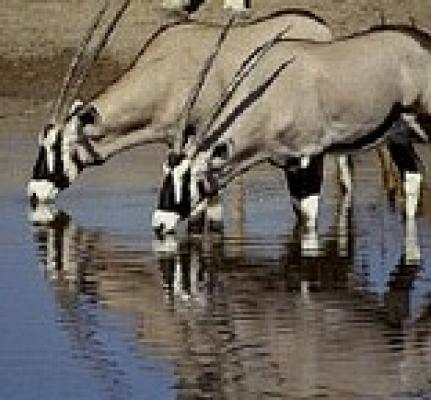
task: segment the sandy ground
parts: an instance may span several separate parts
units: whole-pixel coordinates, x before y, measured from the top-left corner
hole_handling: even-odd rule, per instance
[[[71,51],[77,43],[93,14],[98,10],[100,0],[0,0],[0,97],[33,99],[37,103],[41,100],[46,101],[53,95],[70,59]],[[266,14],[279,8],[301,8],[309,10],[324,18],[338,35],[368,27],[379,22],[383,13],[388,22],[405,23],[412,17],[419,26],[431,29],[431,2],[426,0],[291,0],[252,0],[251,16]],[[103,86],[136,54],[146,37],[166,19],[166,13],[161,10],[160,0],[133,0],[113,39],[104,53],[104,59],[90,83]],[[199,9],[194,17],[205,20],[221,19],[222,13],[222,0],[208,0]],[[6,113],[4,105],[0,102],[0,116],[22,110],[20,106]]]
[[[0,130],[1,146],[15,147],[14,138],[25,136],[32,146],[18,164],[10,153],[4,151],[0,161],[4,165],[13,165],[18,182],[23,182],[29,173],[35,150],[37,132],[45,123],[51,102],[57,91],[74,49],[95,12],[99,9],[100,0],[0,0]],[[379,23],[382,13],[388,22],[405,23],[414,18],[418,26],[431,28],[431,2],[427,0],[382,0],[378,1],[364,0],[253,0],[249,17],[264,15],[281,8],[301,8],[309,10],[326,19],[337,35],[348,33]],[[133,58],[149,35],[169,17],[161,8],[159,0],[133,0],[131,5],[89,79],[85,89],[87,93],[96,91],[112,80]],[[222,0],[207,0],[192,17],[204,20],[219,20],[223,17]],[[151,159],[150,165],[159,165],[162,152],[145,149],[145,160]],[[3,168],[2,177],[8,180],[7,172],[10,168]],[[121,164],[111,163],[113,171]]]

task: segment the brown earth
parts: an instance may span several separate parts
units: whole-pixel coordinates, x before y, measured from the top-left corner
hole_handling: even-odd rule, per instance
[[[1,9],[0,18],[0,100],[0,117],[21,112],[21,106],[11,107],[6,99],[18,99],[32,100],[30,107],[33,108],[48,101],[58,89],[58,85],[69,61],[72,51],[99,5],[98,0],[0,0]],[[413,18],[418,26],[431,29],[431,2],[427,0],[294,0],[253,0],[250,16],[267,14],[272,11],[283,8],[300,8],[310,10],[328,21],[337,36],[371,26],[379,23],[383,14],[387,22],[396,23],[408,23]],[[93,88],[102,86],[112,79],[133,57],[149,34],[167,18],[166,13],[161,10],[160,0],[133,0],[113,39],[106,49],[102,60],[91,77],[88,87]],[[222,0],[207,0],[193,16],[203,20],[217,20],[222,18]],[[8,103],[7,110],[2,104]]]

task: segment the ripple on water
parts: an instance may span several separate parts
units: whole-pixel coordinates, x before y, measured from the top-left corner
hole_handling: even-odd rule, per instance
[[[417,239],[422,257],[414,262],[406,255],[402,218],[386,202],[380,179],[369,169],[371,153],[359,157],[353,206],[346,209],[339,198],[330,170],[318,235],[294,227],[294,219],[282,180],[262,174],[244,181],[245,192],[254,191],[246,200],[233,191],[228,195],[225,235],[181,236],[163,246],[152,238],[148,211],[153,203],[155,182],[128,194],[114,186],[102,191],[84,183],[80,192],[72,192],[62,200],[70,212],[54,211],[51,222],[31,225],[25,221],[24,207],[0,196],[0,203],[8,214],[2,223],[11,233],[0,236],[1,283],[7,304],[14,304],[13,314],[2,305],[0,317],[6,316],[9,333],[17,330],[16,343],[34,348],[32,352],[24,353],[12,345],[0,360],[0,369],[7,372],[9,360],[13,359],[14,370],[29,374],[28,362],[34,366],[34,376],[42,380],[51,374],[52,379],[40,387],[45,398],[57,398],[63,387],[69,398],[100,398],[131,399],[135,398],[294,399],[412,399],[429,397],[431,385],[430,252],[430,224],[425,211],[418,220]],[[10,394],[12,387],[23,398],[28,391],[13,380],[10,371],[1,381],[0,394]],[[22,326],[35,332],[35,336],[18,334]],[[44,319],[28,322],[29,315],[44,315]],[[6,343],[13,344],[13,335],[9,334]],[[44,336],[51,344],[42,346]]]

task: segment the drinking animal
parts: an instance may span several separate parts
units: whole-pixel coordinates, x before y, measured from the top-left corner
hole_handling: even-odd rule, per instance
[[[284,170],[293,194],[300,202],[301,216],[311,228],[316,224],[319,196],[323,175],[323,154],[334,151],[353,151],[374,145],[383,139],[389,128],[398,123],[406,124],[410,118],[424,130],[431,114],[431,35],[412,26],[378,26],[367,31],[326,43],[280,40],[268,53],[234,95],[231,103],[224,108],[216,125],[201,140],[185,149],[183,154],[171,157],[167,164],[172,173],[166,175],[160,193],[160,204],[166,218],[157,218],[153,228],[160,233],[174,230],[179,220],[188,218],[199,210],[205,209],[208,199],[235,178],[260,162],[268,161]],[[413,173],[406,182],[406,216],[411,219],[415,214],[420,185],[420,174]],[[172,187],[176,188],[177,198],[171,196]]]

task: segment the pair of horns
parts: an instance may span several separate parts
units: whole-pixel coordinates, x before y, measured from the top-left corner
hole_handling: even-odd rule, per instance
[[[109,0],[105,0],[101,8],[94,17],[89,27],[82,38],[80,43],[76,50],[63,81],[58,97],[55,102],[51,114],[51,119],[53,123],[57,122],[63,118],[78,94],[92,67],[99,56],[101,51],[105,46],[108,40],[125,11],[130,4],[130,0],[123,0],[119,2],[114,13],[109,18],[104,28],[100,28],[103,18],[107,13],[111,3]],[[96,41],[94,38],[98,29],[102,30],[101,31]]]
[[[174,152],[179,153],[182,151],[183,137],[185,130],[190,121],[190,116],[198,98],[202,88],[218,54],[226,38],[228,33],[234,22],[235,18],[235,14],[232,14],[229,18],[227,22],[223,27],[213,51],[210,54],[205,61],[199,73],[196,81],[190,91],[187,99],[178,119],[174,129],[177,129],[174,142]]]
[[[199,150],[203,143],[214,138],[208,134],[240,85],[244,80],[255,68],[259,62],[272,47],[292,28],[290,24],[271,38],[253,50],[243,62],[235,73],[228,85],[224,88],[219,99],[214,105],[202,124],[202,128],[197,131],[193,147],[187,157],[193,158]],[[177,126],[178,131],[174,143],[174,153],[180,153],[183,151],[182,146],[186,141],[183,140],[185,129],[189,122],[191,113],[216,57],[220,50],[235,19],[235,15],[232,15],[224,26],[213,51],[206,60],[199,74],[196,82],[191,90],[180,117],[181,121]],[[277,69],[275,75],[277,75],[283,69],[294,60],[291,59],[283,64],[281,69]],[[217,130],[215,134],[220,135],[220,130]]]

